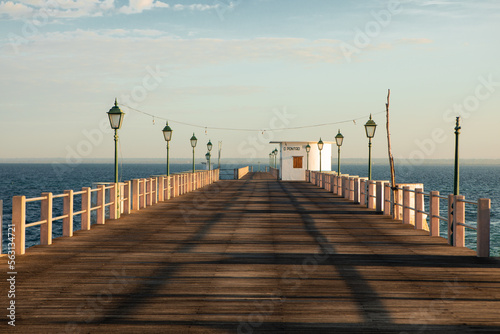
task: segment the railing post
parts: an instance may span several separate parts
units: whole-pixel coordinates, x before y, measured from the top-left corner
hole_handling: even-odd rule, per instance
[[[147,204],[147,200],[146,187],[147,180],[148,179],[144,178],[142,179],[141,180],[140,186],[142,197],[141,195],[140,206],[142,208],[146,208]]]
[[[364,178],[360,178],[360,204],[364,206],[366,206],[366,179]]]
[[[49,192],[44,192],[46,193],[42,193],[42,197],[46,197],[41,202],[41,220],[46,220],[46,223],[40,225],[40,245],[52,245],[52,218],[53,198],[52,200],[53,195]]]
[[[171,176],[167,176],[164,181],[166,182],[166,199],[164,194],[164,200],[170,200],[172,196],[172,186],[171,182],[172,178]]]
[[[173,193],[173,197],[178,197],[179,195],[179,175],[174,175],[172,176],[173,182],[173,189],[174,187]]]
[[[20,255],[25,254],[25,238],[26,230],[25,232],[26,216],[26,196],[14,196],[12,203],[12,223],[14,228],[15,242],[14,249],[16,253]]]
[[[465,247],[465,226],[461,225],[465,223],[465,210],[464,195],[456,195],[455,198],[455,205],[454,234],[453,232],[454,246],[457,247]]]
[[[376,211],[379,212],[383,212],[384,210],[384,188],[385,182],[381,181],[376,181]]]
[[[348,178],[349,186],[349,200],[354,202],[355,200],[356,195],[355,194],[355,186],[354,177],[350,177]]]
[[[81,202],[82,210],[80,211],[83,211],[81,215],[81,230],[90,230],[91,224],[91,188],[89,187],[85,187],[81,190],[85,192],[83,192]]]
[[[131,208],[131,181],[125,181],[124,189],[123,194],[125,200],[123,206],[122,206],[124,210],[124,214],[130,214]]]
[[[451,245],[455,244],[454,243],[453,231],[454,225],[454,208],[455,202],[454,195],[450,194],[448,197],[448,230],[447,228],[448,242]]]
[[[424,228],[424,217],[422,211],[424,211],[424,196],[423,189],[421,188],[416,188],[415,191],[415,229],[423,230]]]
[[[158,201],[161,202],[165,201],[165,183],[165,177],[163,176],[159,176],[158,179]],[[168,187],[167,188],[168,190]]]
[[[347,176],[342,176],[343,193],[343,197],[346,199],[349,199],[350,194],[349,185],[349,177]]]
[[[490,251],[490,222],[491,200],[489,199],[478,199],[477,218],[477,257],[489,257]]]
[[[158,182],[159,178],[157,177],[152,178],[153,182],[154,183],[152,188],[154,192],[153,200],[153,204],[157,204],[160,195],[159,190],[159,186]]]
[[[354,186],[354,203],[359,204],[360,202],[360,180],[358,176],[357,176],[353,178]]]
[[[440,234],[440,220],[437,216],[441,215],[440,214],[440,205],[439,192],[437,191],[431,191],[430,193],[429,204],[429,213],[430,219],[429,217],[430,227],[430,235],[433,236],[439,236]]]
[[[97,198],[97,203],[98,209],[96,210],[97,218],[97,224],[101,225],[105,223],[105,207],[106,199],[105,201],[106,196],[105,191],[105,185],[100,184],[102,185],[98,185]],[[110,201],[112,200],[111,195],[111,191],[110,194]],[[111,208],[110,210],[110,215],[111,213]]]
[[[398,186],[396,184],[396,188],[392,190],[393,200],[394,204],[393,205],[392,215],[394,220],[402,220],[402,207],[400,206],[402,203],[402,189]]]
[[[120,207],[118,203],[119,200],[118,195],[118,191],[119,183],[114,183],[110,189],[109,199],[111,204],[109,207],[109,213],[110,219],[117,219],[121,216],[119,216],[118,208]],[[103,190],[103,195],[105,195],[105,193]]]
[[[409,193],[410,188],[408,186],[404,186],[403,189],[403,224],[410,224],[410,207],[409,209],[410,201],[410,191]]]
[[[390,184],[386,182],[384,185],[384,197],[383,214],[386,215],[391,215],[391,188]]]
[[[132,182],[132,210],[139,210],[140,208],[139,193],[140,195],[140,184],[139,179],[133,179]]]
[[[73,190],[65,190],[64,193],[66,195],[63,200],[63,215],[68,217],[63,218],[63,236],[68,237],[72,237],[73,235],[74,205],[74,199]]]
[[[371,209],[376,209],[376,197],[375,199],[376,193],[376,184],[374,181],[370,180],[368,182],[368,208]]]
[[[0,200],[0,237],[0,254],[2,254],[3,246],[3,241],[2,243],[3,235],[3,200]]]

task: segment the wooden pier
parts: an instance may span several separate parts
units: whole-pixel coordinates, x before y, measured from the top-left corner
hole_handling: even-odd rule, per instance
[[[500,262],[494,258],[478,258],[473,250],[449,246],[445,240],[359,205],[307,182],[278,182],[268,173],[248,173],[241,180],[222,181],[108,222],[104,225],[93,225],[91,230],[75,232],[74,237],[55,238],[51,246],[35,246],[16,258],[16,327],[8,326],[5,315],[0,332],[19,333],[338,333],[438,333],[500,332]],[[0,284],[3,309],[6,313],[8,283],[4,277]],[[5,276],[8,270],[3,257],[0,268]]]

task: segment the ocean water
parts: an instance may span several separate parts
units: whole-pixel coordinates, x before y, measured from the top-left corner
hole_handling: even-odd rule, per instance
[[[24,195],[30,198],[40,196],[42,192],[51,192],[55,194],[59,194],[68,189],[79,190],[83,187],[89,187],[95,182],[109,182],[113,180],[114,174],[114,164],[81,164],[75,165],[53,164],[0,164],[0,198],[3,202],[3,252],[6,252],[6,242],[7,226],[11,221],[12,197],[16,195]],[[467,200],[475,201],[479,198],[490,198],[492,202],[491,219],[491,252],[493,256],[500,256],[500,177],[500,165],[463,165],[460,171],[460,193],[465,196]],[[441,195],[446,196],[453,192],[453,166],[449,165],[423,166],[396,166],[396,183],[424,183],[424,192],[439,191]],[[120,180],[125,180],[165,174],[165,164],[123,164],[120,169]],[[367,165],[346,164],[341,166],[342,173],[363,176],[367,176]],[[388,166],[374,164],[372,171],[374,180],[390,180],[390,174]],[[27,223],[38,221],[40,212],[39,202],[27,204]],[[27,230],[26,243],[28,247],[39,243],[39,227],[32,227]],[[476,221],[476,210],[474,205],[466,204],[466,223],[474,226]],[[226,179],[232,179],[233,175],[232,169],[243,166],[239,165],[222,165],[221,178]],[[172,164],[170,167],[171,173],[190,171],[192,164]],[[466,246],[474,250],[476,237],[474,231],[466,230]],[[54,216],[62,215],[62,199],[55,199],[54,204]],[[62,235],[62,222],[54,222],[53,230],[54,238]],[[441,201],[442,216],[446,216],[446,201]],[[446,222],[442,222],[440,229],[443,237],[446,232]],[[254,171],[264,170],[264,165],[253,165]],[[79,216],[75,218],[75,231],[80,228]],[[79,196],[75,196],[75,208],[80,207]],[[206,166],[199,164],[195,168],[201,170]]]

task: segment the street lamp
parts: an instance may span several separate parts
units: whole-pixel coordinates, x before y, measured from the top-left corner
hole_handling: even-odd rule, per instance
[[[197,143],[197,139],[193,132],[193,135],[190,140],[191,145],[193,149],[193,173],[195,173],[195,148]]]
[[[271,153],[273,152],[269,153],[269,167],[273,166],[272,165],[272,159],[273,153]]]
[[[338,146],[338,173],[340,176],[340,163],[341,147],[343,143],[344,136],[340,133],[340,128],[338,132],[338,133],[335,138],[337,146]]]
[[[368,177],[370,181],[372,178],[372,169],[371,156],[372,138],[374,137],[377,124],[372,120],[372,116],[370,113],[370,118],[364,126],[365,126],[366,135],[369,139],[369,158]]]
[[[311,149],[311,147],[308,143],[305,148],[306,149],[307,157],[307,170],[309,170],[309,153]]]
[[[319,158],[320,166],[319,171],[321,174],[321,152],[323,148],[324,144],[320,136],[320,139],[318,143],[316,144],[318,145],[320,160]]]
[[[210,160],[211,156],[210,152],[207,152],[205,156],[207,161],[208,166],[208,170],[210,170]]]
[[[277,168],[277,164],[276,157],[277,159],[278,150],[275,148],[273,152],[274,154],[274,158],[275,162],[274,160],[275,169]]]
[[[115,100],[115,105],[107,112],[109,119],[111,128],[114,130],[115,152],[115,162],[114,160],[115,168],[115,183],[118,183],[118,137],[117,130],[121,128],[122,123],[124,114],[118,106],[116,97]]]
[[[211,154],[210,153],[212,149],[213,146],[210,139],[208,143],[207,142],[208,156],[208,170],[212,169],[211,168],[210,161]]]
[[[172,135],[172,130],[169,126],[167,121],[166,125],[163,129],[162,131],[164,136],[164,138],[167,143],[167,176],[169,176],[170,175],[169,170],[169,145]]]
[[[455,155],[454,176],[454,195],[459,195],[459,137],[461,128],[460,123],[460,117],[456,117],[455,138]]]

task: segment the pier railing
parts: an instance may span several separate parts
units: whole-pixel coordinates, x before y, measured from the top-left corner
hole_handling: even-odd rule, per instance
[[[279,179],[279,169],[277,168],[269,167],[269,173],[274,177],[277,179]]]
[[[245,167],[234,169],[234,179],[236,180],[240,179],[245,176],[245,175],[249,173],[251,167],[247,166]]]
[[[109,219],[118,219],[121,214],[128,214],[133,210],[139,210],[155,204],[196,190],[219,180],[219,169],[209,171],[200,171],[193,173],[174,174],[169,176],[164,175],[156,176],[117,183],[101,183],[95,184],[95,188],[85,187],[80,191],[66,190],[62,194],[54,195],[50,192],[43,192],[40,197],[30,198],[23,196],[14,196],[12,204],[12,222],[15,232],[15,254],[25,254],[26,229],[36,226],[40,226],[40,245],[52,245],[52,232],[53,222],[62,220],[62,236],[72,237],[74,230],[73,225],[75,216],[81,215],[81,230],[89,230],[91,226],[91,218],[92,212],[96,212],[96,224],[106,224],[106,208],[109,208]],[[39,201],[40,207],[40,221],[26,223],[27,204]],[[61,198],[63,202],[63,215],[53,217],[53,201]],[[75,196],[81,196],[81,210],[74,211]]]
[[[337,195],[389,216],[396,220],[401,220],[403,224],[409,224],[414,225],[415,229],[425,230],[429,232],[430,236],[440,236],[440,221],[447,221],[447,237],[449,244],[458,247],[465,247],[465,229],[476,231],[477,257],[489,257],[490,251],[490,222],[491,200],[483,198],[473,201],[467,201],[463,195],[455,195],[441,196],[438,191],[424,192],[422,184],[399,184],[394,190],[388,181],[373,181],[366,178],[344,174],[339,175],[335,172],[326,172],[306,171],[306,180]],[[476,226],[466,223],[466,205],[474,206],[476,213]],[[441,216],[441,200],[447,201],[447,217]],[[426,211],[426,201],[428,210]]]

